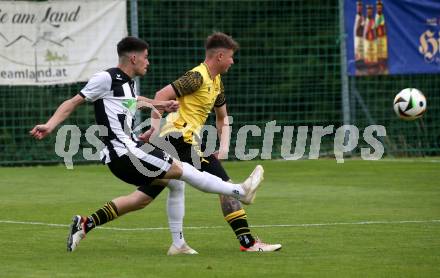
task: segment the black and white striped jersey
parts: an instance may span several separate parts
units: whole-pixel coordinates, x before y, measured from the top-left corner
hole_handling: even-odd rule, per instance
[[[140,143],[133,132],[134,116],[135,116],[138,92],[137,94],[135,81],[132,79],[119,68],[113,68],[94,74],[80,93],[88,102],[93,102],[95,107],[95,116],[97,124],[105,127],[107,134],[101,137],[105,145],[104,149],[100,152],[100,158],[106,164],[110,162],[112,158],[121,156],[128,153],[129,151],[139,158],[148,162],[157,165],[160,169],[164,161],[154,161],[158,158],[151,157],[140,149]]]
[[[135,81],[131,78],[119,68],[113,68],[94,74],[84,88],[79,93],[86,101],[93,102],[95,109],[95,116],[97,124],[103,127],[104,132],[100,132],[101,138],[105,146],[100,153],[100,157],[101,161],[107,164],[113,160],[126,161],[126,157],[119,160],[118,158],[129,154],[131,163],[136,163],[131,159],[132,155],[139,159],[145,170],[148,169],[149,173],[140,172],[136,165],[136,175],[140,173],[145,176],[162,174],[168,171],[173,161],[169,154],[149,144],[144,144],[137,139],[133,131],[138,96]],[[146,181],[144,177],[135,179],[130,173],[130,182],[140,187],[140,184],[148,184],[149,180]],[[123,169],[117,170],[120,172],[131,171],[134,165],[132,164]],[[117,177],[126,176],[127,173],[119,173]],[[132,182],[136,179],[136,183]]]
[[[94,103],[95,109],[95,116],[97,124],[105,127],[107,135],[101,136],[106,147],[100,152],[100,157],[103,162],[109,163],[114,155],[121,156],[127,153],[130,149],[134,149],[138,145],[138,141],[132,130],[134,121],[134,117],[136,110],[136,100],[138,95],[136,88],[135,81],[132,79],[119,68],[110,68],[110,69],[94,74],[80,93],[87,101]]]

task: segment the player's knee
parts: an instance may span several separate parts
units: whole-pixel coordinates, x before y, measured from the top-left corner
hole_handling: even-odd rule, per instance
[[[151,203],[152,199],[153,198],[147,197],[149,198],[145,198],[137,200],[136,205],[137,205],[137,209],[142,209],[146,207],[147,205]]]
[[[179,179],[182,175],[183,171],[181,162],[179,161],[174,160],[170,168],[167,172],[163,178],[168,179]]]
[[[136,210],[143,209],[154,199],[149,196],[145,194],[136,192],[137,194],[136,193],[133,197],[132,195],[133,205]]]
[[[144,200],[138,203],[138,209],[142,209],[146,207],[151,201]]]

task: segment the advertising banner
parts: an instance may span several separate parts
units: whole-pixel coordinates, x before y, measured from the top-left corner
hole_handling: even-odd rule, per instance
[[[126,0],[99,0],[95,1],[73,0],[57,1],[32,2],[26,1],[1,1],[0,10],[0,85],[47,85],[87,81],[93,73],[117,65],[116,43],[127,34]]]
[[[436,0],[345,0],[344,5],[346,41],[347,45],[348,75],[404,74],[431,73],[440,73],[440,1]]]

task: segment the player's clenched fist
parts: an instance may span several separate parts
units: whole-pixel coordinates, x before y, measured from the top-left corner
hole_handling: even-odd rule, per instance
[[[40,140],[44,138],[49,134],[50,134],[52,130],[51,129],[47,124],[39,124],[41,125],[37,125],[30,131],[30,135],[34,137],[35,138]]]

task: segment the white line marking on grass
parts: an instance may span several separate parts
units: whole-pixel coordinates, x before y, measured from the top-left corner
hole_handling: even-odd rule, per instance
[[[435,158],[437,157],[431,159],[429,158],[412,159],[410,158],[382,158],[378,160],[365,160],[360,157],[353,157],[349,158],[344,158],[347,162],[351,162],[362,161],[374,163],[380,162],[403,163],[440,163],[440,159]],[[271,162],[297,162],[314,161],[318,161],[316,160],[310,159],[306,156],[304,157],[296,160],[280,159],[271,159]],[[321,157],[320,156],[319,161],[335,161],[335,159],[330,157]],[[242,163],[242,161],[227,161],[228,164],[237,163]],[[254,162],[258,162],[261,160],[251,160]]]
[[[323,223],[301,224],[290,224],[268,225],[252,225],[251,227],[261,228],[278,227],[304,227],[325,226],[350,225],[372,225],[377,224],[375,225],[386,224],[398,224],[419,223],[440,223],[440,220],[403,220],[401,221],[371,221],[349,222],[345,222]]]
[[[405,163],[440,163],[440,160],[432,159],[402,159],[398,158],[394,159],[390,159],[386,158],[387,159],[381,159],[377,161],[380,162],[388,162]]]
[[[288,227],[316,227],[327,226],[350,225],[371,225],[394,224],[404,224],[427,223],[440,223],[440,220],[403,220],[399,221],[371,221],[349,222],[320,223],[302,224],[281,224],[259,225],[250,225],[251,228],[265,228]],[[68,227],[71,225],[65,224],[58,224],[38,222],[19,221],[7,220],[0,220],[0,224],[10,224],[33,225],[38,225],[56,227]],[[103,227],[97,227],[97,229],[111,230],[122,231],[141,231],[164,230],[168,230],[168,227],[156,227],[134,228]],[[183,228],[187,229],[219,229],[227,226],[189,226]]]

